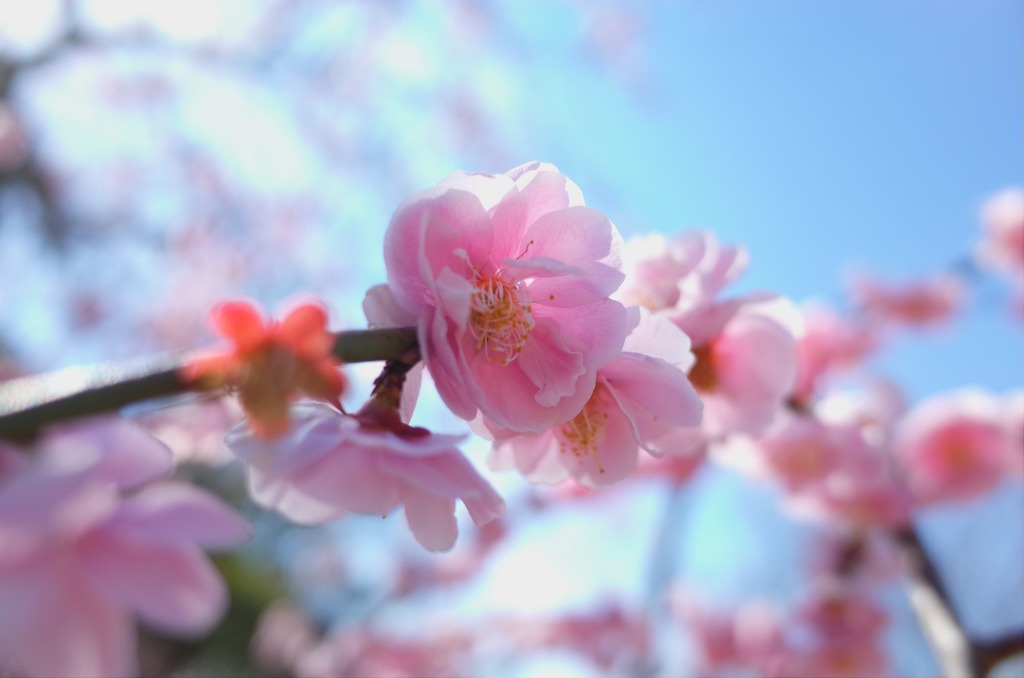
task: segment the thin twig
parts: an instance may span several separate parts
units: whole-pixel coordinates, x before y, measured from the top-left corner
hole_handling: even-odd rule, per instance
[[[78,367],[17,379],[0,384],[0,440],[25,441],[32,439],[46,426],[86,416],[116,411],[128,405],[151,399],[211,389],[207,383],[189,378],[181,368],[190,363],[198,354]],[[333,354],[344,363],[379,361],[398,361],[413,364],[419,359],[415,327],[337,332]]]

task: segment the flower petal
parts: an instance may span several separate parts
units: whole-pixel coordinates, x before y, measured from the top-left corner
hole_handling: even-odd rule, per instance
[[[159,542],[193,543],[206,547],[230,547],[239,545],[249,538],[251,531],[247,523],[226,504],[214,496],[194,486],[180,482],[167,482],[150,486],[123,502],[119,513],[107,528],[131,538]]]
[[[267,338],[268,330],[265,319],[255,305],[247,301],[232,301],[219,304],[212,309],[210,316],[211,322],[218,333],[233,342],[239,351],[246,352],[255,348]]]
[[[181,544],[170,545],[125,538],[113,531],[99,530],[79,542],[82,575],[112,600],[133,610],[145,620],[163,630],[174,633],[195,634],[205,633],[222,615],[227,606],[227,593],[223,581],[203,553],[195,545]]]

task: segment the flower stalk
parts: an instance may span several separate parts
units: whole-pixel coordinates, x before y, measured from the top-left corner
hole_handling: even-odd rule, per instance
[[[183,355],[70,368],[50,373],[16,379],[0,384],[0,440],[22,442],[32,440],[46,426],[88,416],[111,412],[139,402],[186,393],[218,390],[219,385],[188,376],[183,369],[201,355],[194,353]],[[332,354],[343,363],[393,361],[414,364],[420,359],[415,327],[335,332]]]

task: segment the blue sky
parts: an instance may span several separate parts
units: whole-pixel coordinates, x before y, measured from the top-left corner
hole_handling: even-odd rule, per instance
[[[555,163],[582,185],[589,202],[609,212],[625,235],[702,226],[749,248],[753,264],[741,287],[773,290],[799,301],[816,296],[841,303],[844,277],[852,270],[866,268],[896,282],[938,272],[968,253],[978,232],[978,207],[991,192],[1022,183],[1024,92],[1021,2],[986,0],[974,2],[855,0],[750,3],[725,0],[654,3],[641,45],[651,66],[649,78],[627,87],[587,72],[585,63],[559,47],[578,27],[553,13],[546,22],[536,1],[503,8],[502,14],[525,31],[531,44],[521,63],[529,75],[535,120],[527,123],[545,129],[527,148]],[[1002,287],[988,285],[957,327],[936,334],[903,338],[879,362],[880,368],[903,381],[914,397],[966,383],[1003,390],[1020,385],[1024,370],[1020,322],[1008,315]]]

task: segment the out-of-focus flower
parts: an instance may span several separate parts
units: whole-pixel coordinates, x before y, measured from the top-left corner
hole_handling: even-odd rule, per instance
[[[993,195],[984,204],[981,211],[981,220],[983,228],[981,239],[976,249],[976,259],[984,265],[1019,273],[1024,271],[1024,190],[1018,187],[1004,190]]]
[[[13,474],[27,463],[27,458],[25,453],[19,448],[13,445],[0,441],[0,484],[8,476]]]
[[[658,237],[630,241],[627,245],[629,276],[619,296],[626,301],[638,303],[672,320],[690,338],[696,360],[688,375],[705,405],[702,429],[705,438],[716,439],[731,433],[756,434],[768,424],[791,389],[796,372],[794,329],[780,319],[781,301],[769,295],[755,294],[740,298],[720,299],[720,293],[746,270],[747,256],[743,248],[721,245],[712,233],[692,230],[668,240]],[[700,447],[700,440],[688,440],[688,445]]]
[[[758,438],[756,446],[763,466],[769,475],[776,478],[790,490],[798,491],[822,482],[843,463],[848,436],[844,436],[843,432],[819,422],[815,417],[790,414],[781,415],[764,434]]]
[[[923,503],[969,499],[990,491],[1012,467],[1012,442],[1003,419],[1000,404],[993,396],[978,390],[966,389],[932,397],[914,407],[898,426],[894,441],[894,452],[901,465],[909,486],[916,498]]]
[[[619,357],[598,370],[596,388],[581,412],[572,419],[540,435],[509,435],[490,429],[498,437],[489,462],[496,469],[517,469],[534,482],[558,483],[571,476],[587,488],[607,485],[623,479],[637,467],[638,447],[659,456],[666,451],[660,442],[676,428],[694,428],[700,424],[702,405],[686,374],[693,362],[687,337],[666,319],[654,316],[637,307],[630,308],[630,332]]]
[[[802,308],[804,330],[797,344],[797,377],[792,396],[799,402],[807,405],[815,394],[819,380],[831,372],[850,368],[858,364],[877,347],[877,339],[872,327],[844,318],[828,307],[819,303]]]
[[[831,639],[826,642],[795,650],[789,652],[776,675],[795,676],[810,678],[883,678],[889,675],[889,665],[879,639],[846,641],[841,639]]]
[[[809,595],[798,607],[795,613],[795,621],[812,627],[817,635],[842,640],[869,640],[877,637],[887,625],[888,615],[868,594],[863,588],[846,583],[841,580],[829,578],[816,582]]]
[[[261,614],[256,631],[250,644],[250,651],[256,661],[271,673],[294,674],[296,663],[317,644],[318,635],[311,621],[301,610],[291,603],[283,601],[277,601]]]
[[[218,398],[214,400],[193,400],[139,415],[135,420],[147,428],[151,434],[171,449],[176,464],[188,463],[217,466],[230,462],[234,457],[224,443],[224,435],[243,415],[237,402],[230,398]]]
[[[854,304],[867,315],[883,322],[914,327],[926,327],[939,325],[950,318],[960,307],[964,299],[964,285],[960,279],[952,275],[945,274],[903,285],[887,284],[869,275],[863,274],[852,279],[850,287],[850,295]]]
[[[454,413],[468,420],[480,412],[499,427],[516,432],[541,433],[578,415],[594,391],[597,370],[619,354],[627,330],[624,306],[608,298],[620,285],[620,235],[608,219],[598,211],[585,207],[579,189],[552,166],[532,163],[498,176],[457,174],[450,176],[433,189],[410,197],[394,214],[385,237],[385,262],[395,303],[417,318],[421,351],[441,396]]]
[[[205,633],[221,616],[227,604],[225,586],[199,547],[231,547],[248,538],[248,526],[224,504],[194,487],[172,482],[145,485],[127,497],[122,494],[167,473],[172,465],[167,449],[140,430],[120,420],[67,427],[54,431],[36,443],[33,462],[0,482],[0,638],[0,663],[28,676],[124,676],[137,674],[133,616],[164,632],[188,635]]]
[[[330,354],[335,340],[327,330],[327,313],[320,304],[305,303],[291,310],[282,322],[267,321],[253,304],[242,301],[219,304],[211,313],[211,320],[217,332],[234,343],[231,352],[200,359],[186,368],[187,378],[206,381],[214,385],[226,384],[237,388],[240,400],[250,418],[250,425],[255,434],[262,437],[274,437],[288,429],[288,404],[301,393],[336,404],[344,387],[344,378],[337,368],[338,361]]]
[[[758,434],[771,422],[792,387],[796,369],[794,333],[759,303],[745,303],[736,307],[726,321],[721,323],[718,332],[699,345],[694,342],[695,363],[689,374],[690,380],[696,388],[705,406],[703,428],[709,438],[713,439],[732,433]]]
[[[370,630],[342,628],[335,631],[297,662],[295,674],[302,678],[358,678],[366,676],[382,676],[395,677],[430,676],[440,678],[452,678],[467,674],[460,664],[467,661],[472,648],[472,637],[463,632],[447,629],[427,628],[414,639],[398,637],[394,634],[380,634]]]
[[[475,523],[481,525],[503,514],[506,505],[456,447],[462,436],[440,435],[401,423],[397,410],[381,408],[373,399],[357,415],[346,415],[319,403],[300,403],[292,407],[292,428],[284,436],[269,440],[256,436],[246,421],[240,424],[227,435],[228,446],[248,464],[250,492],[258,503],[276,510],[299,524],[317,524],[334,520],[350,512],[385,515],[400,505],[405,507],[406,520],[415,538],[430,551],[442,551],[453,547],[457,534],[455,500],[463,501]]]
[[[773,670],[784,657],[786,646],[779,617],[770,607],[760,603],[751,603],[735,611],[707,610],[695,600],[684,595],[675,601],[676,613],[683,621],[689,630],[698,655],[697,675],[708,676],[734,675],[736,671],[751,670],[764,675],[778,675]]]

